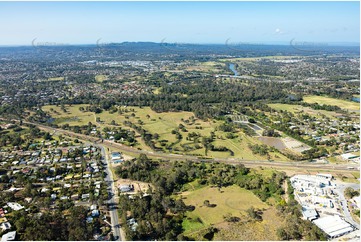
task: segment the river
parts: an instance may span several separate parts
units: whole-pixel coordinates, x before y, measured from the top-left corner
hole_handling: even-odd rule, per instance
[[[232,63],[229,64],[229,68],[234,74],[234,76],[238,76],[239,74],[237,70],[235,69],[235,65]]]

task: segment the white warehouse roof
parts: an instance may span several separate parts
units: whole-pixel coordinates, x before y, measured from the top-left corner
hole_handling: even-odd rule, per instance
[[[334,215],[336,216],[328,216],[314,220],[313,222],[322,230],[332,238],[338,237],[342,235],[346,234],[354,230],[352,226],[348,223],[346,221],[342,220],[340,216]]]
[[[351,153],[345,153],[347,154],[342,154],[341,157],[346,160],[359,157],[358,155],[355,155]]]
[[[1,241],[10,241],[15,240],[16,235],[16,231],[12,231],[10,232],[9,232],[3,235],[1,239]]]
[[[318,214],[316,210],[315,209],[306,207],[302,207],[302,213],[305,219],[306,218],[307,220],[311,220],[309,221],[316,219],[318,216]]]

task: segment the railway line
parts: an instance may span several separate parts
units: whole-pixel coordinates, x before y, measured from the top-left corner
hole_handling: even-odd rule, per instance
[[[23,124],[28,124],[37,126],[39,128],[48,132],[58,133],[75,138],[94,143],[100,143],[105,146],[117,149],[123,152],[129,153],[135,155],[144,154],[151,158],[169,160],[187,160],[197,162],[221,162],[231,164],[243,164],[250,167],[270,167],[284,169],[317,171],[322,170],[326,170],[338,172],[350,172],[350,170],[359,170],[359,166],[355,164],[314,164],[307,162],[300,162],[296,161],[292,162],[280,162],[265,160],[246,160],[235,158],[217,158],[209,159],[188,155],[173,154],[146,150],[141,150],[111,141],[107,140],[100,139],[97,137],[90,136],[73,132],[68,130],[57,128],[50,127],[45,125],[26,121],[22,121]]]

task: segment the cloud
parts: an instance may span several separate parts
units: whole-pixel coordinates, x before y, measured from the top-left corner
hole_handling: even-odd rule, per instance
[[[275,31],[276,34],[282,33],[282,32],[278,27]]]
[[[281,28],[276,28],[274,32],[275,35],[281,35],[288,34],[288,32],[286,32],[280,29]]]

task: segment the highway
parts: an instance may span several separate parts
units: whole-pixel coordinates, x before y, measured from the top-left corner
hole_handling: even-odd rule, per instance
[[[112,174],[110,161],[107,153],[104,147],[100,145],[97,145],[101,148],[102,154],[102,155],[105,159],[103,164],[106,166],[106,172],[107,174],[105,178],[105,182],[107,183],[108,187],[108,193],[110,196],[109,200],[107,202],[109,207],[109,211],[110,215],[113,234],[115,240],[118,241],[122,241],[121,234],[121,229],[120,227],[118,213],[116,208],[118,204],[118,203],[115,199],[117,192],[114,182],[113,176]]]

